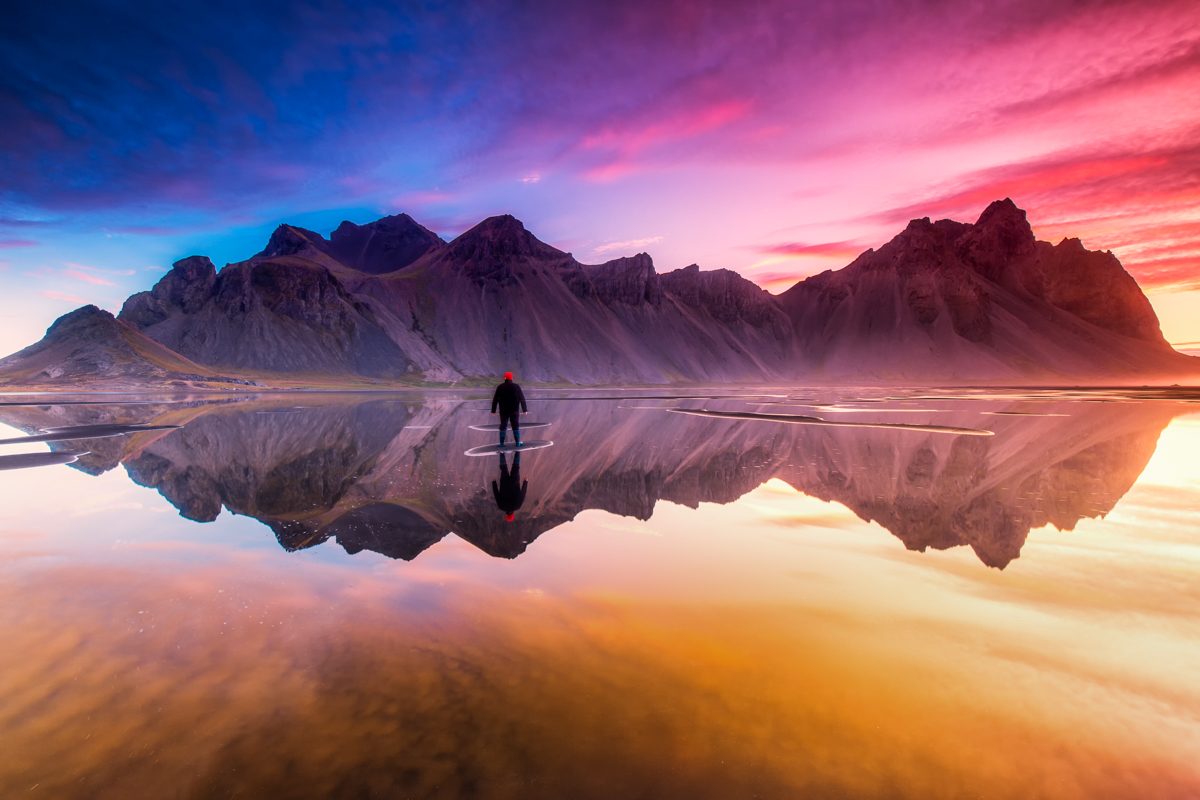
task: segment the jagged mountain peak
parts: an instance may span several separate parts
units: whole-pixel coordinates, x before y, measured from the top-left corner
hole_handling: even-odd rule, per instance
[[[207,256],[190,256],[175,262],[171,269],[158,281],[150,292],[137,293],[127,298],[119,315],[120,319],[141,329],[162,321],[171,314],[167,309],[177,308],[187,314],[196,313],[206,302],[217,280],[216,267]]]
[[[977,221],[956,243],[957,255],[964,264],[990,280],[1002,282],[1005,273],[1014,265],[1031,256],[1036,248],[1037,242],[1026,216],[1026,212],[1016,206],[1011,199],[1006,198],[992,203],[986,208]]]
[[[358,230],[365,229],[370,229],[378,231],[420,231],[440,240],[433,232],[423,226],[408,214],[403,212],[398,214],[385,216],[371,222],[361,225],[345,220],[330,234],[330,241],[335,241]]]
[[[193,255],[178,260],[173,263],[172,268],[168,273],[177,275],[187,281],[192,282],[199,280],[205,280],[210,276],[215,276],[216,272],[215,264],[206,256],[200,255]]]
[[[911,370],[915,374],[950,374],[1084,372],[1189,369],[1164,342],[1153,309],[1134,281],[1111,254],[1089,252],[1077,241],[1056,246],[1037,241],[1024,212],[1009,198],[991,203],[974,224],[919,218],[875,252],[868,251],[844,269],[804,279],[778,297],[794,323],[800,348],[815,358],[832,375]],[[1105,338],[1107,332],[1129,338],[1124,340]]]
[[[371,222],[359,225],[348,220],[343,220],[338,227],[329,236],[331,243],[356,231],[365,228],[380,230],[392,230],[414,228],[425,229],[406,213],[385,216]]]
[[[502,214],[486,218],[463,234],[459,238],[482,234],[491,236],[520,235],[528,233],[522,221],[510,214]]]
[[[361,226],[345,220],[331,234],[326,251],[341,263],[355,270],[374,275],[385,274],[402,269],[428,253],[445,247],[445,242],[436,234],[418,223],[406,213],[384,217]]]
[[[566,254],[539,240],[525,228],[522,222],[512,215],[505,214],[487,218],[453,240],[449,245],[456,256],[469,260],[498,259],[502,260],[514,257],[537,258],[564,258]]]
[[[109,312],[89,304],[61,316],[48,328],[45,338],[47,343],[56,343],[70,339],[82,342],[105,336],[118,335],[120,328],[116,318]]]
[[[1011,198],[1005,198],[990,203],[982,213],[975,224],[979,226],[1007,227],[1027,230],[1031,236],[1032,232],[1027,219],[1027,214],[1023,209],[1019,208]]]
[[[281,224],[273,232],[265,249],[257,254],[254,258],[269,258],[299,254],[309,247],[313,247],[322,252],[327,249],[327,242],[321,234],[300,227],[287,224]]]

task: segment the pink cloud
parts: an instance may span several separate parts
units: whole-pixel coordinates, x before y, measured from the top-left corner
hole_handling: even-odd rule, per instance
[[[82,271],[74,269],[66,269],[61,271],[62,274],[68,277],[87,282],[95,285],[116,286],[112,282]]]
[[[88,301],[66,293],[54,290],[40,290],[33,293],[52,300],[81,305],[86,305]]]
[[[135,274],[135,270],[115,270],[99,268],[73,262],[65,262],[67,266],[78,270],[82,270],[93,273],[97,273],[121,276],[131,276]]]
[[[644,247],[647,245],[662,241],[664,237],[660,236],[645,238],[626,241],[612,242],[601,245],[593,249],[593,253],[598,254],[602,254],[614,251],[635,249]]]
[[[990,174],[966,179],[974,184],[966,188],[914,204],[890,210],[885,216],[889,222],[900,224],[919,216],[962,215],[966,212],[984,207],[994,200],[1006,197],[1025,198],[1056,194],[1062,190],[1091,186],[1116,178],[1136,176],[1154,168],[1167,164],[1168,160],[1161,157],[1148,156],[1135,158],[1083,160],[1075,163],[1012,165],[994,171]]]
[[[748,115],[752,109],[752,104],[744,100],[731,100],[684,110],[649,123],[608,125],[583,136],[577,148],[581,151],[596,153],[602,162],[584,170],[583,177],[598,182],[610,181],[638,170],[649,161],[641,159],[648,151],[676,144],[724,128]]]
[[[0,248],[6,249],[39,246],[41,242],[25,239],[5,239],[0,241]]]
[[[386,26],[345,14],[332,21],[309,9],[313,47],[293,46],[262,61],[302,85],[328,67],[348,93],[328,107],[310,101],[328,96],[315,79],[316,96],[269,91],[278,74],[251,74],[235,48],[206,44],[191,57],[213,66],[226,84],[219,97],[180,67],[151,62],[121,71],[158,90],[161,74],[215,116],[182,146],[141,134],[160,109],[138,111],[137,97],[125,97],[135,127],[110,133],[115,146],[86,192],[67,182],[48,189],[39,158],[22,158],[18,183],[42,204],[23,213],[46,215],[53,208],[119,209],[124,233],[161,237],[178,233],[153,211],[175,201],[222,219],[211,228],[260,220],[264,206],[298,212],[362,205],[408,211],[439,230],[464,230],[494,209],[515,209],[534,232],[548,229],[565,242],[604,243],[634,220],[665,235],[663,262],[747,269],[741,242],[767,241],[758,252],[776,259],[850,261],[854,241],[886,242],[911,216],[945,216],[972,221],[991,200],[1011,195],[1044,239],[1079,235],[1090,248],[1112,249],[1148,287],[1200,279],[1194,219],[1200,217],[1200,157],[1188,151],[1200,133],[1200,15],[1193,2],[1156,2],[936,4],[809,4],[767,0],[748,4],[569,4],[550,10],[507,6],[492,26],[484,3],[469,49],[444,51],[438,25],[416,39],[456,65],[446,76],[424,74],[391,50]],[[13,147],[62,159],[55,174],[75,176],[91,159],[95,138],[64,139],[60,124],[41,128],[36,114],[10,125]],[[565,195],[561,179],[524,186],[537,175],[590,180],[589,191]],[[248,117],[270,124],[247,128]]]

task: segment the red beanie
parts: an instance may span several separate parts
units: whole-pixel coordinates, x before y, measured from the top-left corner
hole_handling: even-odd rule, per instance
[[[505,520],[510,522],[514,520],[514,514],[507,514],[506,518],[507,519]]]
[[[504,376],[505,380],[512,380],[514,375],[510,372],[506,372]]]

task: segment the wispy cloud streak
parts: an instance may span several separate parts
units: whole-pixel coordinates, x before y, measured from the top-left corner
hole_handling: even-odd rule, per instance
[[[885,242],[911,216],[974,218],[988,202],[1008,195],[1027,210],[1040,236],[1080,236],[1089,247],[1111,248],[1147,286],[1161,289],[1200,285],[1200,150],[1200,10],[1191,2],[1003,0],[981,5],[919,0],[801,3],[772,0],[709,4],[590,0],[558,5],[533,0],[385,5],[323,0],[293,6],[269,0],[127,7],[82,0],[66,15],[56,3],[16,4],[0,37],[0,228],[5,249],[33,248],[32,227],[78,231],[81,253],[88,233],[112,234],[153,264],[184,255],[218,232],[320,213],[359,220],[406,210],[437,230],[461,230],[486,215],[509,210],[555,241],[602,242],[598,254],[637,245],[639,231],[658,231],[656,262],[737,268],[767,282],[764,256],[807,266],[853,259],[860,242]],[[804,225],[795,239],[764,233]]]

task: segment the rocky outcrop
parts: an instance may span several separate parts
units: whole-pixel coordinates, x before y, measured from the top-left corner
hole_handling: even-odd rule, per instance
[[[288,256],[306,257],[327,265],[371,275],[385,274],[404,268],[425,254],[445,246],[445,242],[435,234],[417,223],[406,214],[385,217],[362,226],[344,220],[327,241],[321,234],[297,226],[281,225],[272,233],[267,245],[254,259],[267,259]]]
[[[791,325],[774,297],[760,287],[736,273],[725,269],[702,272],[696,264],[662,275],[662,289],[689,307],[702,310],[719,322],[729,324],[744,322],[757,328],[768,328],[778,340],[789,338]]]
[[[328,268],[294,257],[294,252],[312,246],[296,229],[280,227],[266,251],[276,254],[225,267],[218,275],[208,260],[195,257],[179,261],[151,291],[129,297],[119,317],[145,335],[187,358],[214,368],[252,372],[349,374],[383,378],[401,377],[411,363],[382,328],[370,305],[348,292]]]
[[[176,312],[194,314],[201,310],[212,294],[217,279],[216,268],[208,258],[203,256],[190,256],[176,262],[171,270],[148,292],[136,294],[126,300],[121,313],[121,319],[140,329],[162,322]]]
[[[657,306],[662,303],[663,291],[659,277],[648,254],[642,253],[636,256],[619,258],[597,266],[585,267],[578,265],[565,278],[573,293],[581,299],[593,297],[603,304],[610,305],[617,303],[632,306],[647,304]]]
[[[1011,290],[1025,292],[1100,328],[1157,345],[1161,350],[1170,347],[1162,335],[1153,308],[1134,280],[1111,252],[1092,252],[1085,249],[1079,239],[1065,239],[1057,246],[1036,240],[1024,212],[1009,199],[990,204],[974,226],[964,226],[960,237],[955,240],[955,251],[962,263],[982,276]]]

